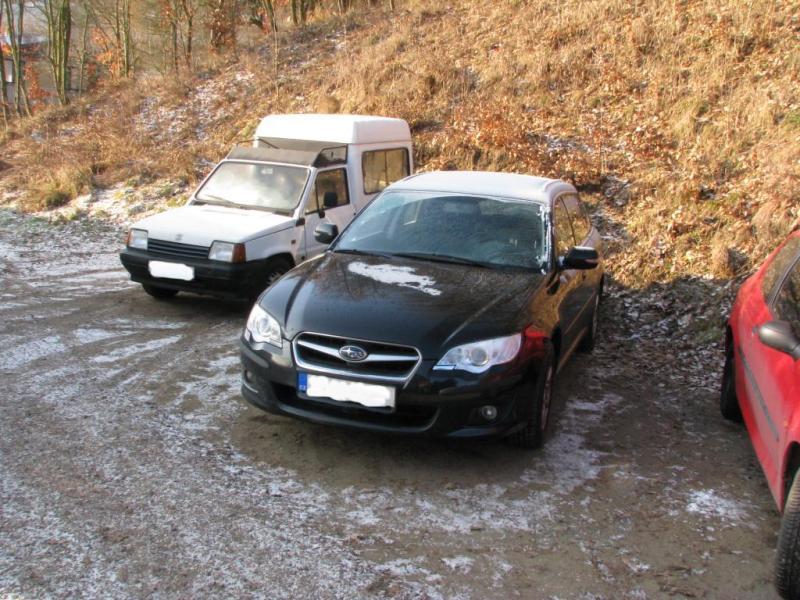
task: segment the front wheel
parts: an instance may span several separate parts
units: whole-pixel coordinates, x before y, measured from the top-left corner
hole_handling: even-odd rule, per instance
[[[152,297],[159,300],[166,300],[174,297],[178,292],[178,290],[171,289],[155,286],[143,284],[143,288],[146,293]]]
[[[552,392],[555,375],[555,370],[553,353],[551,351],[543,362],[541,373],[535,387],[531,414],[522,428],[516,431],[508,437],[508,442],[517,447],[532,449],[538,448],[543,445],[548,424],[552,401]]]
[[[788,494],[780,529],[776,554],[775,571],[775,585],[780,595],[787,599],[800,599],[800,477],[795,477]]]
[[[724,418],[736,422],[742,422],[742,416],[736,393],[735,378],[734,353],[731,343],[726,352],[726,357],[723,372],[720,399],[720,411]]]

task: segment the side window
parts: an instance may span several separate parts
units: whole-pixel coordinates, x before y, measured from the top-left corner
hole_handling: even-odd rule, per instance
[[[347,182],[346,169],[336,169],[318,173],[309,197],[309,201],[306,208],[306,214],[315,213],[319,207],[323,207],[323,202],[325,193],[331,191],[337,193],[337,206],[344,206],[350,203]]]
[[[800,259],[798,259],[788,274],[776,296],[773,308],[776,317],[780,320],[784,320],[789,322],[796,337],[800,338]]]
[[[555,246],[556,248],[556,257],[565,256],[571,247],[575,246],[575,242],[568,212],[563,202],[559,199],[554,203],[554,228],[556,240]]]
[[[407,148],[369,151],[363,153],[362,162],[364,193],[371,194],[379,192],[392,183],[409,175],[409,160]]]
[[[790,263],[800,254],[800,236],[793,236],[788,240],[784,246],[780,248],[767,268],[762,281],[762,292],[765,299],[769,298],[778,282],[782,277]]]
[[[563,197],[564,203],[569,214],[577,244],[581,244],[589,235],[591,228],[591,224],[586,215],[586,213],[576,195],[568,195]]]

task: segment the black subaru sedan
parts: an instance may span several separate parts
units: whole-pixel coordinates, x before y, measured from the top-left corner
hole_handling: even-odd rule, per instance
[[[603,287],[602,253],[599,234],[591,224],[574,187],[562,181],[521,175],[480,172],[435,172],[413,176],[388,187],[340,233],[334,225],[322,223],[314,233],[318,241],[332,244],[323,255],[298,266],[266,290],[252,309],[240,341],[243,370],[242,393],[249,402],[269,412],[317,422],[383,432],[467,437],[503,435],[522,447],[540,447],[547,430],[554,376],[575,349],[591,351],[597,333],[598,309]]]

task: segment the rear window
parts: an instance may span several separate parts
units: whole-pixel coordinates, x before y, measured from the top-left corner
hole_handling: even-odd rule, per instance
[[[772,261],[766,269],[762,283],[762,292],[765,299],[769,299],[775,288],[780,282],[783,275],[800,252],[800,236],[793,236],[779,250]]]

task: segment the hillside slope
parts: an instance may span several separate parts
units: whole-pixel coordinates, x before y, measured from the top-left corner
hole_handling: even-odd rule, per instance
[[[636,287],[688,277],[715,277],[724,281],[748,272],[800,219],[800,1],[675,0],[669,1],[573,0],[557,3],[534,1],[480,4],[456,0],[433,10],[409,1],[393,14],[377,11],[346,18],[319,19],[304,29],[280,34],[276,58],[273,38],[265,38],[233,63],[180,83],[153,76],[112,87],[67,109],[52,109],[19,126],[3,141],[0,186],[7,202],[35,208],[56,205],[93,187],[103,187],[134,177],[132,191],[142,182],[175,181],[144,199],[149,208],[173,201],[236,141],[248,137],[259,117],[272,112],[336,111],[395,115],[407,119],[414,129],[418,164],[422,169],[456,168],[516,171],[568,178],[581,188],[604,224],[618,282]]]

